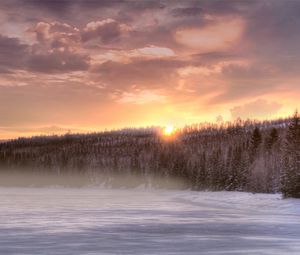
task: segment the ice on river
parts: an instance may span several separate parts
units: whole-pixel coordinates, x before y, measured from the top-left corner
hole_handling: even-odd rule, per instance
[[[115,190],[111,189],[65,188],[0,188],[0,254],[149,254],[290,254],[300,254],[300,200],[292,199],[282,200],[280,195],[241,193],[237,192],[206,192],[123,189]]]

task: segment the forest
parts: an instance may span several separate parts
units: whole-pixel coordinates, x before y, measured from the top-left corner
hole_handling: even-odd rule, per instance
[[[67,134],[60,136],[41,136],[29,138],[21,138],[0,143],[0,171],[7,173],[14,171],[41,173],[51,173],[58,176],[66,174],[78,173],[84,175],[103,174],[103,176],[137,176],[145,182],[151,182],[152,178],[168,180],[172,178],[180,180],[184,183],[184,187],[194,190],[263,192],[268,193],[282,192],[283,196],[300,198],[300,118],[297,112],[291,117],[267,121],[239,120],[232,122],[205,123],[190,125],[176,131],[171,137],[162,136],[162,129],[158,127],[118,130],[87,134]]]

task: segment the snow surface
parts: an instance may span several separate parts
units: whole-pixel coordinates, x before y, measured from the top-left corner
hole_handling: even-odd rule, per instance
[[[236,192],[202,192],[180,191],[144,190],[121,190],[83,188],[79,189],[63,188],[0,188],[0,254],[136,254],[290,254],[300,254],[300,200],[292,199],[282,200],[280,195],[240,193]]]

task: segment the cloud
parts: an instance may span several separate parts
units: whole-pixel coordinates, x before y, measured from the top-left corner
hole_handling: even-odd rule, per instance
[[[109,61],[113,61],[123,63],[129,63],[133,61],[140,60],[163,59],[171,58],[176,56],[175,52],[172,49],[163,47],[159,47],[152,45],[153,46],[148,46],[143,48],[139,48],[130,50],[110,50],[106,52],[103,54],[94,55],[92,56],[92,60],[93,64],[100,64]]]
[[[247,118],[254,119],[258,119],[271,118],[281,109],[282,105],[278,103],[274,102],[269,102],[266,100],[262,99],[258,99],[255,101],[253,101],[243,105],[237,106],[231,109],[230,110],[232,119],[242,118],[243,119],[249,119]]]
[[[166,8],[167,4],[165,4],[169,1],[165,2],[167,1],[151,0],[153,1],[134,1],[128,2],[128,8],[131,8],[139,11],[142,10],[153,10],[162,9]]]
[[[219,20],[207,25],[202,28],[186,28],[177,30],[175,34],[175,38],[177,42],[187,47],[192,48],[204,53],[207,52],[218,51],[222,50],[227,49],[235,45],[241,36],[243,29],[243,21],[240,19],[231,19],[227,20],[221,19]]]
[[[32,46],[20,42],[19,38],[12,38],[0,35],[0,72],[3,73],[15,72],[17,70],[26,70],[34,72],[43,72],[47,73],[60,72],[66,72],[82,70],[88,70],[90,58],[87,54],[79,53],[73,50],[70,50],[70,44],[66,41],[62,41],[61,45],[54,45],[54,42],[59,42],[48,38],[52,36],[47,31],[51,28],[46,28],[45,24],[40,24],[38,37],[41,42]],[[47,40],[47,43],[43,42]]]
[[[12,38],[1,35],[0,36],[0,73],[6,73],[18,68],[23,68],[25,59],[28,53],[27,51],[29,47],[25,44],[21,43],[19,39],[17,38]]]
[[[90,58],[86,55],[83,55],[74,53],[66,52],[55,51],[50,53],[44,54],[35,54],[29,57],[28,64],[28,70],[36,72],[51,73],[61,73],[74,71],[78,71],[87,70],[89,67],[89,62]]]
[[[254,97],[263,96],[277,92],[286,86],[292,88],[293,86],[286,75],[287,74],[271,63],[243,56],[239,58],[235,57],[224,61],[219,60],[215,60],[210,64],[208,64],[208,73],[216,79],[214,80],[220,84],[219,89],[217,94],[209,100],[211,104],[221,104],[228,103],[244,99],[250,99]],[[285,82],[286,85],[282,86]]]
[[[79,53],[82,51],[80,30],[78,28],[70,26],[69,24],[56,22],[38,22],[35,27],[27,31],[34,33],[36,37],[37,43],[32,46],[32,50],[27,62],[27,69],[34,72],[55,73],[53,72],[59,73],[83,70],[88,70],[90,58],[87,53]]]
[[[122,103],[142,104],[153,103],[153,102],[164,103],[166,102],[166,97],[154,91],[148,90],[135,90],[137,91],[129,92],[122,92],[120,96],[117,96],[117,102]]]
[[[178,76],[176,72],[177,68],[184,66],[185,64],[184,62],[179,60],[173,59],[159,59],[137,59],[132,61],[128,63],[123,63],[112,61],[108,61],[103,63],[99,65],[94,66],[92,69],[93,74],[96,75],[96,79],[100,80],[109,85],[110,89],[120,88],[127,89],[125,88],[134,85],[143,88],[167,87],[175,83]]]
[[[128,32],[130,29],[127,25],[123,24],[121,24],[115,20],[113,19],[105,19],[107,20],[95,21],[89,22],[85,27],[82,33],[82,39],[84,42],[95,39],[99,39],[102,43],[109,43],[118,40],[121,36],[124,33]]]
[[[173,12],[171,12],[174,17],[180,17],[185,16],[183,17],[197,16],[203,14],[203,8],[199,7],[186,7],[184,8],[176,8],[171,11]]]
[[[65,23],[53,22],[48,23],[46,22],[38,22],[35,26],[27,31],[34,33],[39,44],[34,46],[42,50],[50,50],[57,49],[61,51],[73,51],[77,50],[80,46],[81,36],[78,28],[69,25]]]
[[[70,24],[55,21],[51,22],[39,22],[32,28],[27,31],[34,33],[38,42],[40,47],[42,46],[47,47],[51,49],[56,49],[74,51],[79,49],[83,47],[82,43],[95,40],[104,44],[110,43],[118,40],[125,34],[130,31],[130,27],[125,24],[117,22],[116,20],[108,18],[103,20],[92,21],[86,24],[83,29],[78,29],[77,27],[69,25]]]
[[[173,50],[169,48],[152,46],[150,46],[146,47],[137,49],[131,50],[128,52],[128,56],[133,57],[140,58],[138,57],[151,58],[158,58],[171,57],[175,56],[175,54]]]
[[[23,1],[25,0],[19,0],[18,2],[21,4],[29,5],[35,7],[35,8],[39,8],[53,13],[61,13],[59,14],[66,12],[72,4],[72,1],[67,0],[42,0],[44,1],[29,0]],[[73,0],[75,2],[77,1],[75,0],[75,1]]]
[[[279,74],[279,70],[277,68],[270,64],[257,61],[252,61],[252,63],[237,64],[235,63],[225,66],[222,71],[223,76],[232,80],[244,81],[261,78],[261,79],[273,77],[278,75]]]

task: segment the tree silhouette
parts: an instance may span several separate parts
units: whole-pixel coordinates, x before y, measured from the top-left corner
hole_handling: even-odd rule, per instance
[[[284,197],[293,197],[300,198],[300,118],[298,112],[296,111],[288,128],[286,137],[285,148],[284,161],[284,165],[282,177],[282,190]]]

